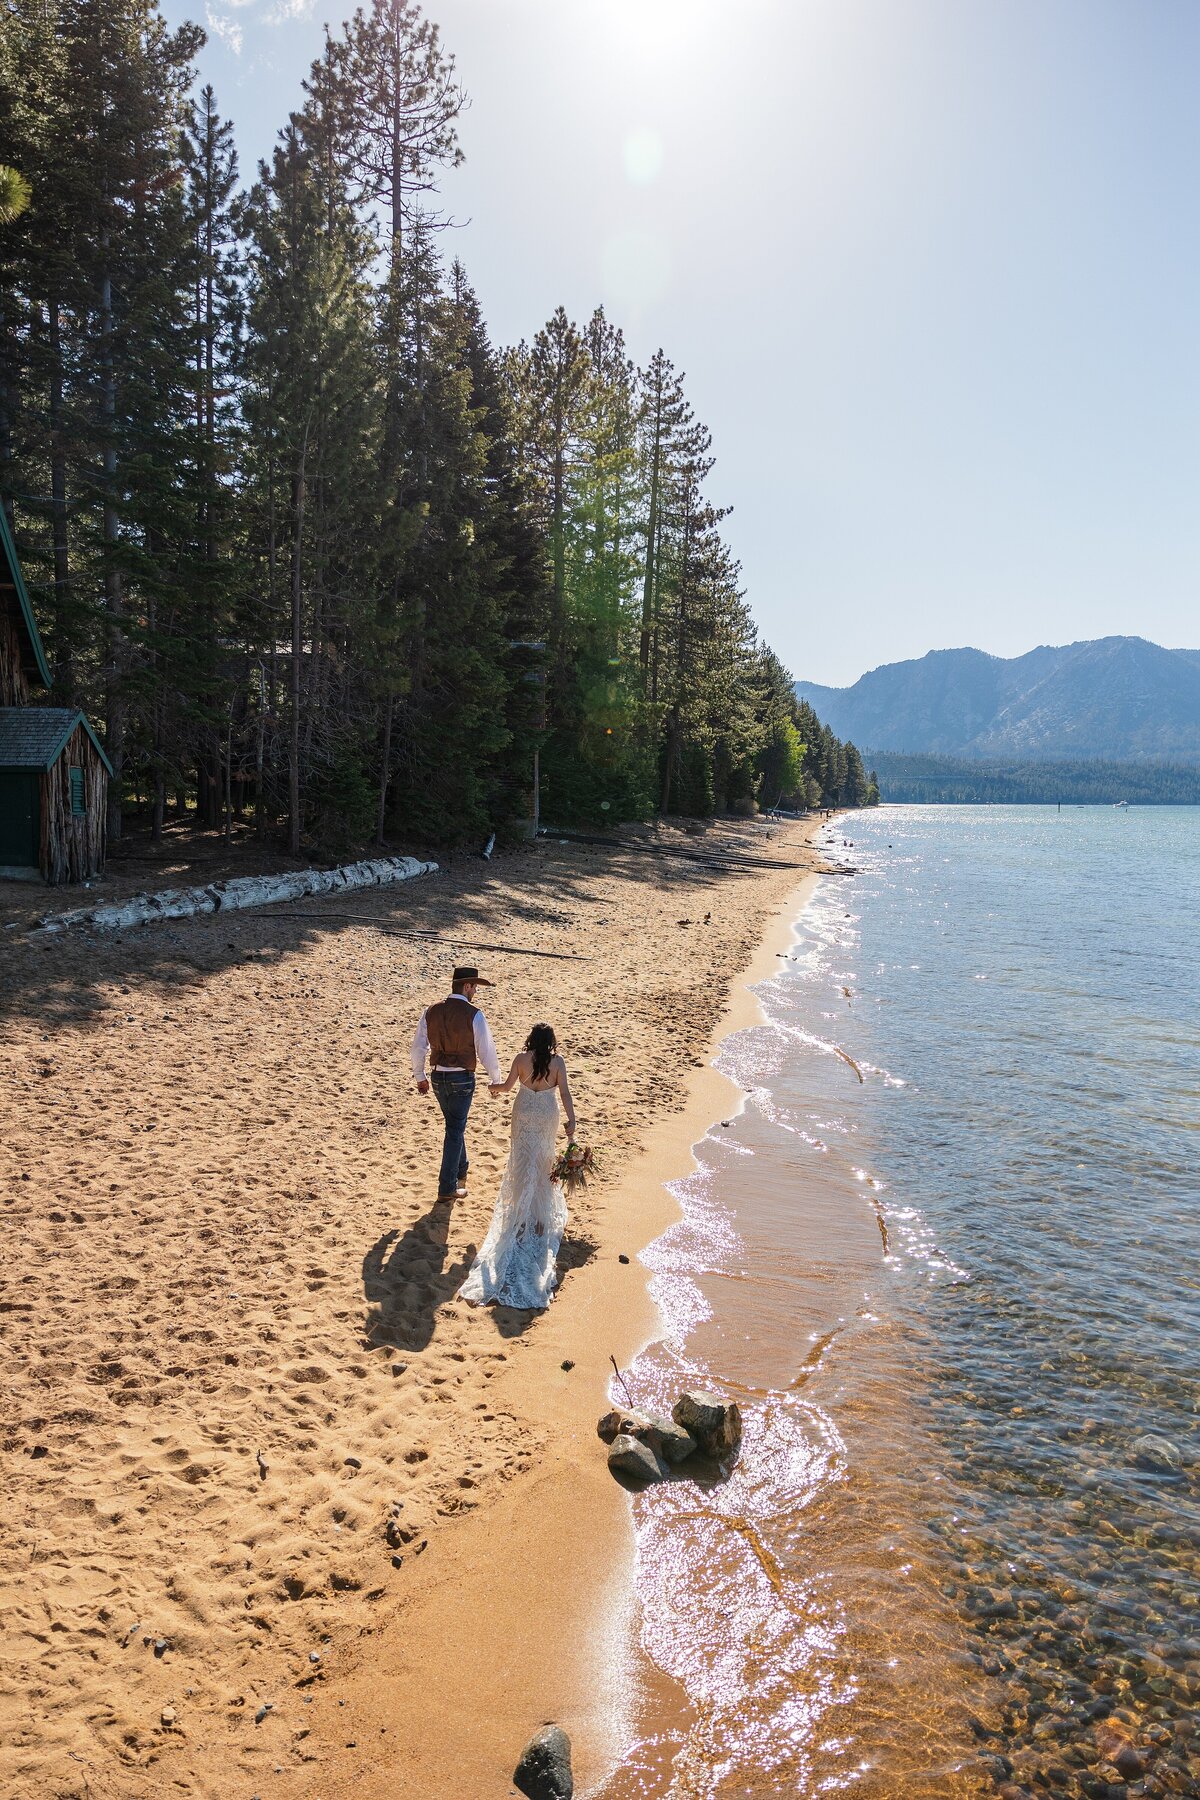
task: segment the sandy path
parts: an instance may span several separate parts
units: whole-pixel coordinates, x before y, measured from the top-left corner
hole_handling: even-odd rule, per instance
[[[1,1198],[7,1226],[0,1287],[5,1379],[2,1431],[6,1502],[0,1528],[0,1793],[33,1797],[296,1794],[485,1794],[494,1786],[545,1666],[560,1708],[577,1701],[585,1761],[598,1768],[625,1634],[623,1579],[600,1580],[612,1603],[585,1644],[556,1638],[560,1592],[598,1543],[619,1547],[624,1505],[580,1423],[602,1405],[609,1341],[626,1353],[651,1324],[637,1268],[617,1262],[656,1230],[663,1196],[631,1194],[621,1181],[648,1134],[687,1144],[682,1072],[697,1067],[735,975],[750,962],[766,917],[800,881],[795,867],[731,874],[616,850],[545,846],[493,864],[463,863],[436,878],[341,904],[364,924],[260,914],[152,927],[111,944],[89,938],[3,943]],[[410,1090],[406,1049],[418,1008],[442,993],[455,949],[383,934],[367,921],[428,928],[591,958],[564,963],[477,952],[499,984],[487,1007],[503,1055],[539,1016],[557,1024],[576,1088],[582,1135],[606,1149],[606,1179],[574,1209],[561,1296],[545,1319],[472,1310],[452,1298],[485,1228],[506,1148],[507,1105],[479,1097],[472,1115],[472,1192],[452,1209],[434,1206],[439,1114]],[[477,1596],[487,1570],[522,1553],[541,1560],[531,1571],[544,1613],[481,1616]],[[722,825],[706,836],[794,862],[807,857],[799,833]]]

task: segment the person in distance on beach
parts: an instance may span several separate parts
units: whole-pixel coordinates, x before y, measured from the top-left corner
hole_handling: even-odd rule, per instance
[[[494,1096],[519,1088],[512,1112],[510,1153],[488,1233],[459,1293],[474,1305],[495,1302],[520,1309],[543,1309],[549,1304],[556,1282],[556,1260],[568,1217],[562,1188],[551,1177],[561,1098],[569,1141],[574,1139],[576,1120],[564,1059],[558,1054],[555,1033],[548,1024],[533,1025],[523,1051],[514,1060],[506,1080],[491,1087]]]
[[[460,966],[454,970],[451,996],[427,1009],[421,1016],[412,1045],[412,1067],[418,1093],[425,1095],[432,1089],[443,1114],[445,1125],[437,1200],[452,1200],[465,1194],[469,1164],[465,1143],[465,1130],[476,1086],[475,1069],[482,1065],[495,1092],[501,1080],[500,1067],[491,1032],[481,1009],[474,1004],[477,989],[494,984],[479,975],[477,968]],[[426,1057],[431,1064],[431,1078],[426,1076]]]

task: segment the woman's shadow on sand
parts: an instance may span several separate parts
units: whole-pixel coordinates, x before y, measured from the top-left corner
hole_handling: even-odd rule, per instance
[[[474,1261],[475,1246],[469,1246],[462,1258],[446,1266],[452,1200],[438,1202],[401,1235],[394,1230],[383,1234],[366,1254],[362,1267],[364,1292],[368,1305],[363,1334],[372,1346],[393,1345],[413,1352],[425,1349],[433,1337],[438,1309],[453,1299]],[[542,1313],[530,1310],[491,1305],[486,1309],[500,1335],[507,1340],[522,1335]],[[564,1237],[556,1264],[559,1287],[569,1272],[584,1266],[596,1253],[597,1246],[585,1237]]]

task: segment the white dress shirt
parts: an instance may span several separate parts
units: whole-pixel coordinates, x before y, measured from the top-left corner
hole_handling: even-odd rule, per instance
[[[503,1079],[495,1046],[486,1020],[481,1010],[476,1010],[473,1022],[473,1035],[477,1060],[493,1083],[500,1083]],[[425,1067],[429,1049],[427,1014],[422,1013],[413,1041],[411,1054],[414,1079],[418,1081],[425,1079]],[[464,1072],[447,1065],[436,1065],[434,1072]],[[469,1005],[464,995],[450,995],[447,1000],[457,1000]]]

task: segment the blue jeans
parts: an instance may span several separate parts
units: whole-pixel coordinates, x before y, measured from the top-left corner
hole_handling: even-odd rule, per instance
[[[465,1181],[469,1166],[465,1146],[465,1130],[476,1084],[474,1073],[462,1072],[434,1072],[431,1077],[432,1088],[446,1122],[438,1188],[439,1196],[453,1195],[459,1182]]]

